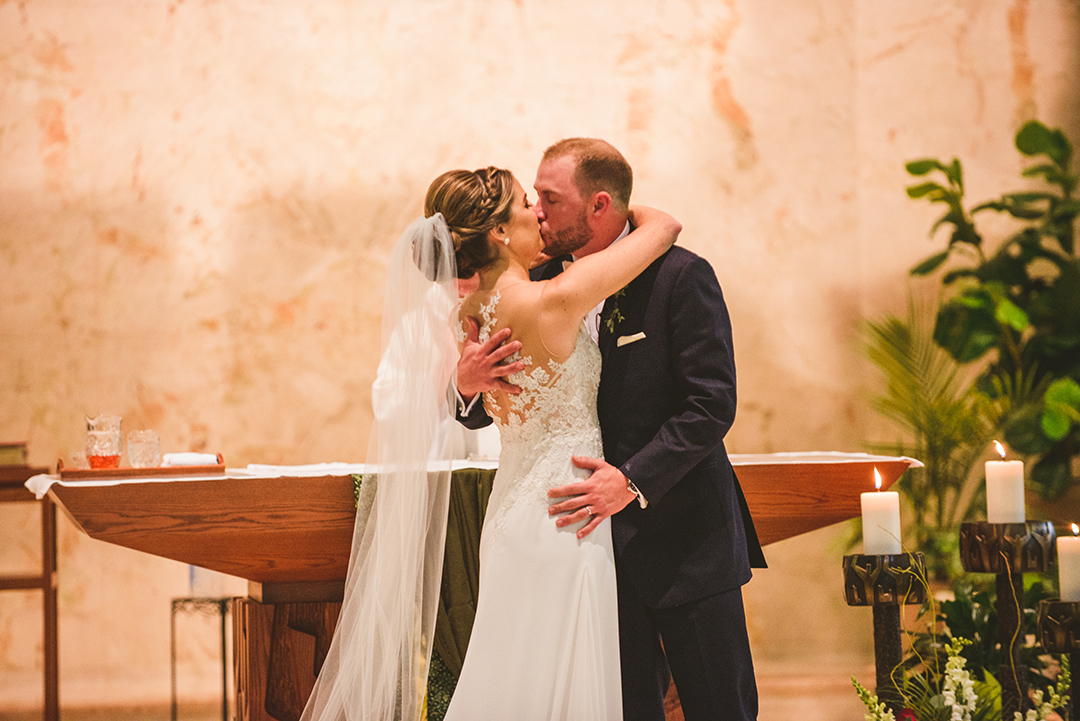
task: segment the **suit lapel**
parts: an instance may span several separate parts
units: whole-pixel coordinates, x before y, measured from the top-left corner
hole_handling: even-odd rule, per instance
[[[648,305],[656,278],[667,252],[618,292],[607,298],[601,317],[601,326],[598,344],[605,357],[617,347],[617,339],[621,336],[644,332]],[[613,357],[621,357],[620,353]]]
[[[620,336],[641,332],[645,317],[645,302],[647,298],[646,285],[640,282],[640,276],[606,299],[600,321],[600,333],[598,343],[604,356],[617,347],[617,340]]]

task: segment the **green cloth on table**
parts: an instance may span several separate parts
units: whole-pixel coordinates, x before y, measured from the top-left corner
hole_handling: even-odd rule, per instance
[[[460,673],[474,619],[478,587],[480,533],[495,473],[495,470],[463,469],[453,473],[450,493],[441,596],[435,629],[434,648],[456,678]]]

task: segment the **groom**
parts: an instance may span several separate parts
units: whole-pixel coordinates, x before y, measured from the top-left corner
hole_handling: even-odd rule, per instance
[[[729,318],[718,282],[707,261],[676,245],[586,319],[604,357],[597,403],[606,460],[575,457],[574,464],[593,471],[589,479],[551,490],[553,523],[562,526],[591,518],[578,535],[586,535],[610,515],[617,570],[624,719],[636,721],[661,721],[669,675],[674,678],[686,720],[745,720],[757,717],[757,694],[740,589],[764,560],[743,496],[722,441],[735,416],[735,371]],[[544,153],[534,184],[538,197],[535,207],[550,262],[533,270],[533,280],[555,277],[568,262],[608,247],[631,231],[626,210],[632,184],[631,168],[616,149],[602,140],[574,138],[557,142]],[[467,343],[458,366],[458,390],[466,401],[498,384],[506,387],[505,375],[521,369],[520,364],[498,365],[520,345],[504,342],[511,332],[505,328],[483,344]],[[462,422],[476,428],[490,422],[477,402]]]

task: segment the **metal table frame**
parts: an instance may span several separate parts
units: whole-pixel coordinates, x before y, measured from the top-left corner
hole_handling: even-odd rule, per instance
[[[177,721],[178,711],[176,664],[176,616],[178,612],[189,613],[216,614],[220,615],[222,675],[222,721],[228,721],[228,670],[226,636],[226,617],[231,604],[231,598],[216,598],[195,597],[191,598],[172,598],[170,621],[170,657],[171,687],[171,721]]]

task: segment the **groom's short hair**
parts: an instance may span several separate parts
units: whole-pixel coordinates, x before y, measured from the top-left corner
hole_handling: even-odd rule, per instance
[[[568,155],[574,159],[576,166],[573,179],[584,199],[590,197],[597,192],[604,191],[608,193],[622,212],[627,211],[633,184],[632,169],[622,154],[613,146],[604,140],[589,138],[568,138],[559,141],[549,147],[544,153],[542,160],[548,162]]]

